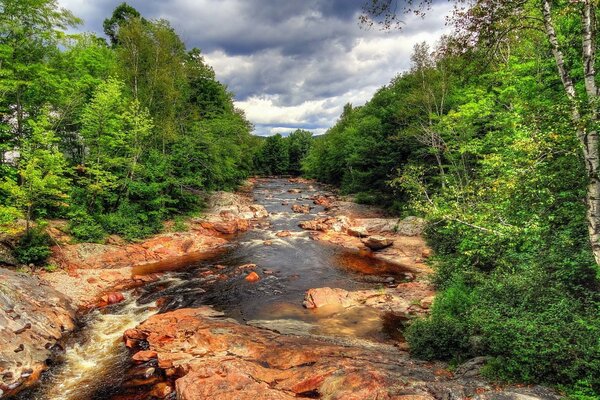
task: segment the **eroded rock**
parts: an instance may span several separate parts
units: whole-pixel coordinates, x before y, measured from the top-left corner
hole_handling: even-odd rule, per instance
[[[437,398],[460,399],[492,399],[500,393],[521,393],[524,389],[516,388],[498,389],[484,382],[467,378],[455,379],[443,364],[422,362],[410,359],[405,353],[390,346],[343,346],[307,337],[287,336],[224,319],[208,307],[193,309],[182,309],[154,316],[126,334],[125,341],[135,343],[138,337],[144,337],[144,351],[142,359],[156,351],[157,365],[174,380],[178,400],[236,399],[241,400],[272,399],[320,398],[336,400],[392,399],[421,400]],[[547,389],[548,397],[533,397],[533,399],[559,399]]]
[[[3,269],[0,269],[0,391],[8,395],[29,386],[37,380],[42,372],[47,368],[46,361],[50,356],[52,347],[67,333],[74,329],[75,310],[69,298],[41,282],[38,278]]]

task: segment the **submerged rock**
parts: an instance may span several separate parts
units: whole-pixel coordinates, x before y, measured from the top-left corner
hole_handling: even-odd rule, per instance
[[[44,284],[37,278],[0,268],[0,392],[10,394],[29,386],[38,380],[40,375],[47,367],[46,360],[51,356],[51,348],[67,333],[74,329],[75,310],[70,299],[64,295]]]

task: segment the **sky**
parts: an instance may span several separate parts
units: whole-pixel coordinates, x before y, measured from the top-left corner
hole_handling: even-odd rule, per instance
[[[234,94],[236,106],[245,111],[247,117],[255,126],[255,134],[265,136],[279,133],[286,134],[298,128],[310,130],[315,134],[322,134],[336,122],[346,102],[358,106],[369,100],[376,90],[410,67],[410,55],[415,44],[426,40],[432,46],[447,29],[444,19],[452,7],[448,2],[436,1],[426,17],[406,16],[403,29],[391,31],[361,28],[358,19],[364,0],[128,0],[147,19],[164,18],[169,21],[189,48],[197,47],[201,49],[207,62],[213,67],[219,80],[227,85]],[[85,21],[77,30],[102,33],[102,22],[122,0],[58,0],[59,4]]]

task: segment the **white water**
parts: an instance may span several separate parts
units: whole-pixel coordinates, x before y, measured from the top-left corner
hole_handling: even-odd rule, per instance
[[[103,313],[95,310],[88,318],[90,322],[84,330],[87,336],[82,340],[67,348],[65,353],[64,362],[49,378],[33,396],[32,400],[88,400],[98,388],[113,376],[121,373],[120,369],[121,359],[124,353],[123,334],[127,329],[133,328],[156,312],[154,305],[137,306],[133,300],[127,299],[125,303],[119,306],[114,313]]]

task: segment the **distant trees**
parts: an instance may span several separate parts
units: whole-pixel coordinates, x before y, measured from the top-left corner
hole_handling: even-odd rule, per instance
[[[299,129],[284,137],[280,134],[278,134],[265,138],[255,153],[255,164],[257,172],[266,175],[300,175],[302,172],[302,165],[303,161],[311,147],[314,139],[311,132]]]

